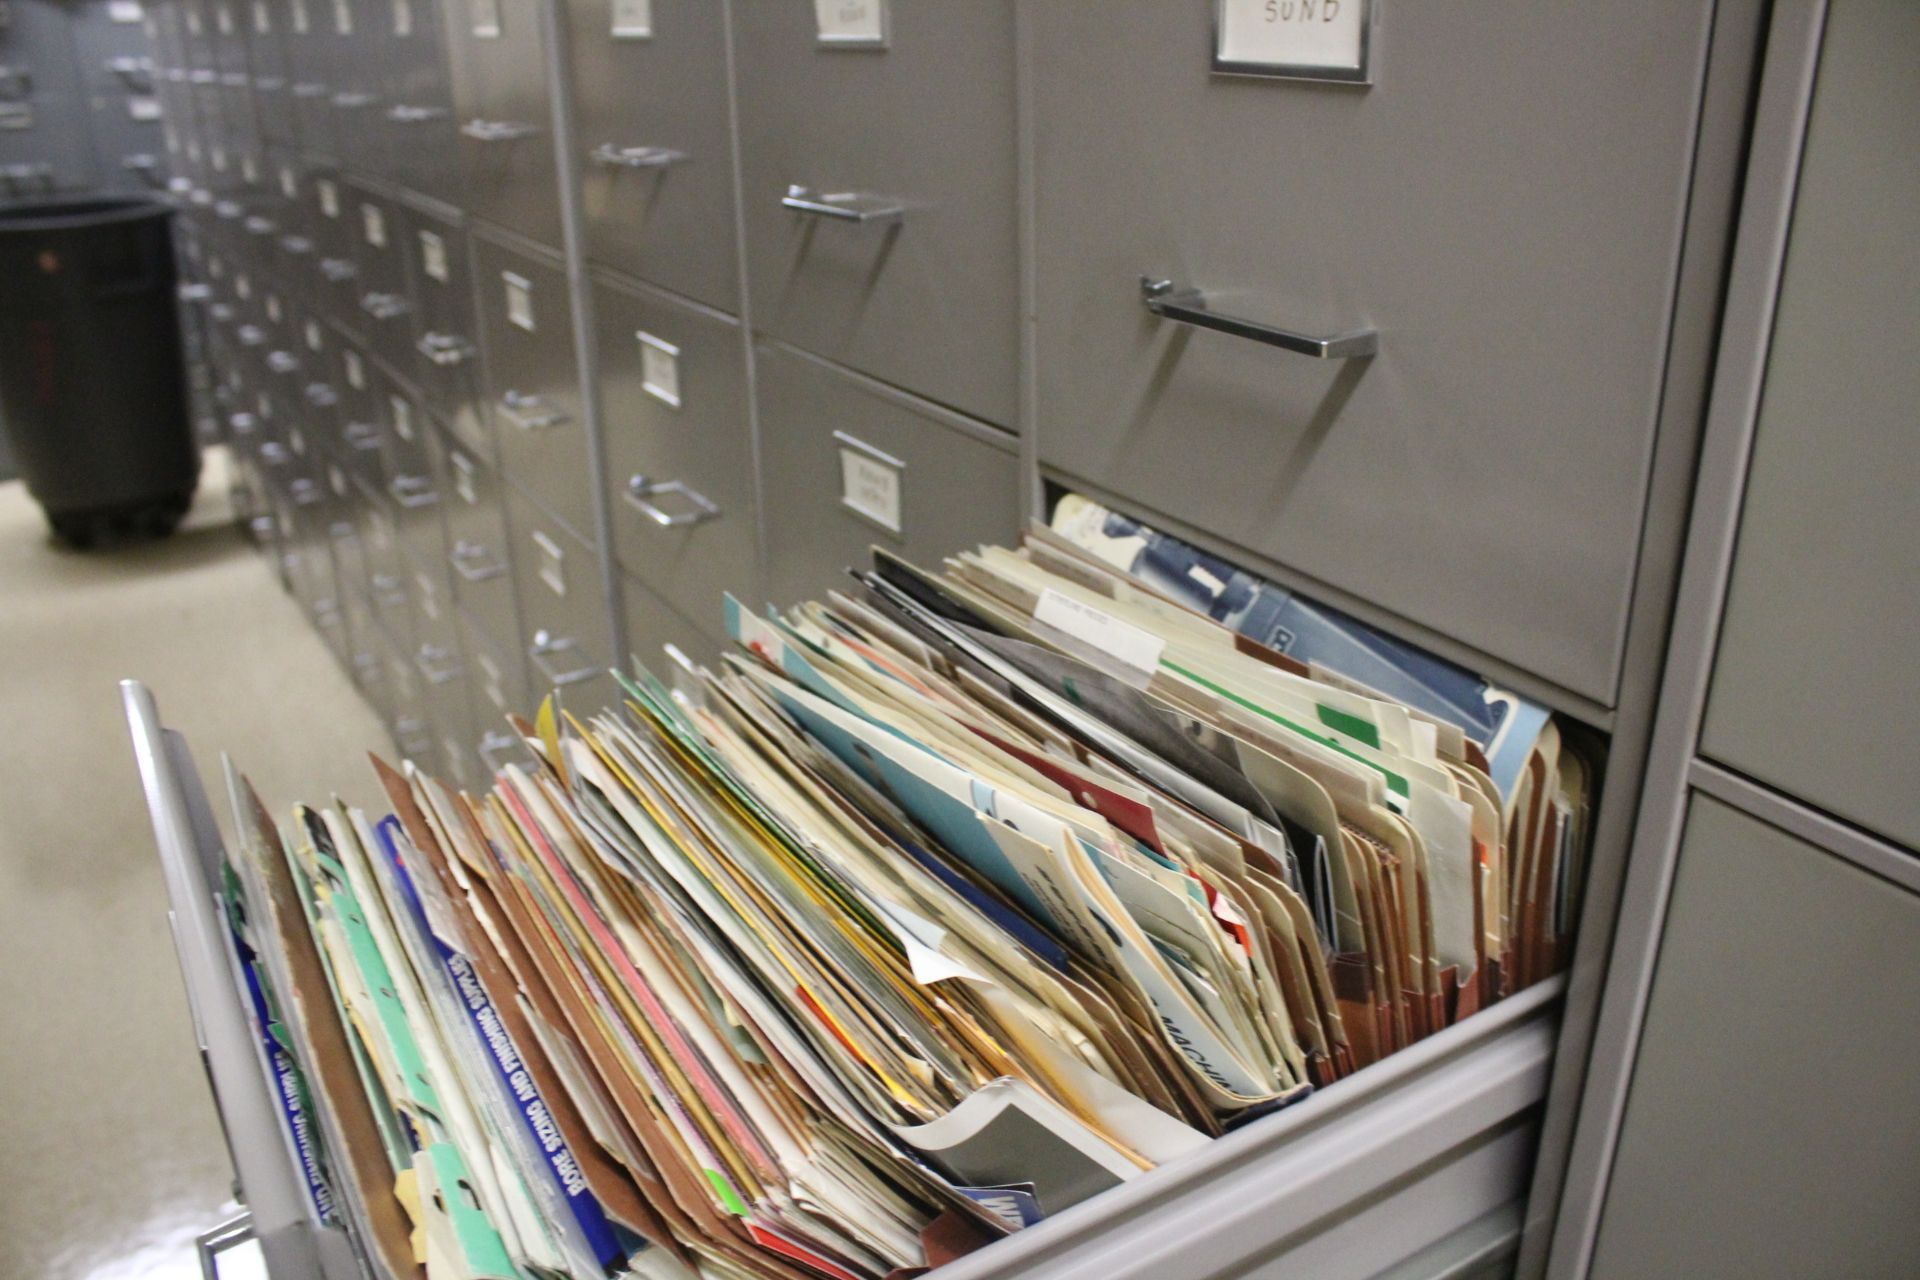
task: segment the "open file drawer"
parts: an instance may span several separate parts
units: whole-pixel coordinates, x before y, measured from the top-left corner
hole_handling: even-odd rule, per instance
[[[943,1280],[1162,1278],[1448,1274],[1457,1255],[1448,1245],[1524,1195],[1533,1159],[1535,1111],[1545,1094],[1562,979],[1555,978],[1510,998],[1288,1108],[938,1271]],[[131,680],[122,689],[172,904],[176,945],[215,1099],[254,1224],[275,1278],[361,1276],[348,1240],[309,1213],[295,1158],[277,1112],[268,1068],[251,1036],[232,954],[211,888],[221,858],[219,838],[183,741],[161,729],[151,694]],[[323,1139],[332,1121],[321,1113]]]

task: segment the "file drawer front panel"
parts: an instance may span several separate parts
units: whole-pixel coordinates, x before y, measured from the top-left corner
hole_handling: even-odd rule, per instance
[[[470,709],[475,731],[473,742],[476,755],[489,777],[497,764],[486,756],[498,753],[499,747],[483,754],[481,744],[491,737],[496,739],[508,731],[508,715],[531,716],[536,709],[530,696],[526,667],[515,633],[495,635],[462,611],[457,618],[467,670]]]
[[[559,266],[506,248],[487,238],[475,237],[476,295],[483,333],[490,410],[502,472],[578,535],[594,529],[586,428],[580,399],[566,276]]]
[[[384,138],[387,178],[394,183],[447,201],[461,200],[458,135],[440,36],[441,4],[436,0],[389,0],[380,33],[388,98],[379,122]],[[452,0],[457,14],[465,0]]]
[[[731,313],[739,312],[724,5],[669,1],[652,6],[649,34],[632,25],[616,26],[606,0],[570,0],[569,9],[576,129],[588,258]]]
[[[633,575],[622,575],[622,606],[631,654],[656,675],[671,685],[675,666],[662,647],[671,643],[693,662],[709,662],[726,647],[714,632],[724,633],[724,626],[702,627],[691,621]],[[720,616],[720,598],[716,592],[709,610],[718,620]],[[622,669],[630,668],[629,654],[621,654]]]
[[[1879,149],[1889,120],[1910,119],[1920,102],[1909,68],[1920,51],[1920,10],[1885,6],[1836,9],[1828,19],[1743,509],[1703,736],[1703,751],[1771,785],[1920,850],[1920,790],[1913,785],[1920,751],[1920,687],[1913,666],[1914,636],[1920,632],[1920,504],[1920,462],[1911,446],[1914,405],[1920,398],[1920,367],[1904,356],[1920,333],[1913,306],[1920,265],[1911,219],[1885,216],[1920,202],[1920,175],[1912,164],[1886,164]]]
[[[384,455],[385,416],[384,391],[375,388],[386,381],[359,342],[335,329],[330,331],[334,338],[333,384],[339,397],[335,412],[338,428],[337,442],[341,456],[347,460],[354,473],[368,486],[384,491],[387,475]]]
[[[401,544],[398,519],[383,493],[368,493],[359,512],[360,539],[368,571],[367,590],[376,620],[388,639],[410,651],[412,642],[412,605],[408,582],[408,565]]]
[[[410,370],[412,359],[413,306],[402,248],[407,235],[402,208],[384,195],[358,184],[349,184],[343,189],[352,206],[343,212],[352,241],[354,257],[359,266],[356,305],[369,344],[378,358],[395,370]]]
[[[320,0],[288,0],[285,44],[288,68],[288,94],[300,144],[310,155],[339,157],[333,124],[332,91],[332,67],[327,54],[326,15],[320,10]],[[304,10],[304,26],[294,19]]]
[[[751,449],[744,353],[738,324],[652,294],[600,282],[595,287],[607,471],[615,553],[625,571],[638,576],[689,616],[712,615],[710,629],[719,632],[718,595],[724,589],[750,599],[758,595]]]
[[[1039,436],[1042,460],[1242,544],[1606,703],[1612,699],[1660,386],[1710,5],[1684,3],[1655,23],[1622,23],[1593,6],[1397,4],[1371,87],[1209,74],[1211,6],[1125,3],[1034,6],[1035,85]],[[1141,277],[1199,290],[1211,311],[1311,338],[1377,329],[1376,357],[1321,360],[1257,340],[1160,319],[1142,304]]]
[[[446,521],[447,562],[452,574],[455,595],[462,608],[481,622],[491,634],[510,646],[519,633],[506,525],[499,482],[484,460],[438,431],[434,436],[438,454],[437,482]]]
[[[413,209],[404,248],[416,311],[415,369],[420,386],[431,409],[465,445],[491,461],[493,454],[491,423],[487,415],[481,381],[480,340],[473,307],[473,278],[468,266],[465,231],[459,224]]]
[[[1017,346],[1013,5],[997,0],[955,5],[934,0],[890,0],[886,48],[821,45],[812,4],[752,4],[736,6],[745,231],[756,327],[774,336],[1004,427],[1014,423]],[[833,210],[799,212],[782,202],[796,185],[795,200]],[[1124,82],[1131,73],[1108,67],[1100,75]]]
[[[327,317],[364,340],[369,318],[360,308],[365,276],[360,248],[364,235],[363,218],[352,190],[335,167],[315,166],[309,184],[317,253],[315,284]]]
[[[1920,1223],[1911,1210],[1917,1146],[1911,1117],[1920,1112],[1920,1025],[1906,1014],[1920,1004],[1920,897],[1713,800],[1696,795],[1688,822],[1591,1271],[1596,1280],[1651,1275],[1899,1275],[1920,1255]]]
[[[762,343],[756,361],[760,397],[769,595],[782,605],[810,598],[844,578],[843,569],[869,563],[868,547],[877,543],[925,565],[964,547],[1013,538],[1020,519],[1018,465],[1013,443],[932,405],[848,375],[788,350]]]
[[[387,104],[382,64],[381,11],[389,0],[326,0],[313,20],[325,30],[324,50],[330,69],[332,128],[343,163],[362,173],[383,174],[387,161],[381,122]]]
[[[612,660],[610,623],[600,563],[592,548],[540,511],[510,486],[506,486],[506,503],[521,621],[520,638],[535,702],[555,691],[562,706],[579,714],[593,713],[613,703],[618,694],[606,671]]]
[[[244,27],[246,32],[247,60],[251,73],[257,116],[264,139],[283,145],[292,145],[299,142],[290,91],[290,67],[283,35],[284,6],[264,0],[255,3],[250,0],[245,7]]]
[[[446,553],[442,511],[443,498],[434,475],[430,439],[431,423],[417,400],[389,379],[386,385],[386,491],[396,511],[403,540],[410,554],[444,569]]]
[[[551,247],[561,244],[554,131],[548,94],[541,10],[546,3],[514,3],[510,0],[463,0],[447,9],[464,203],[476,214]]]

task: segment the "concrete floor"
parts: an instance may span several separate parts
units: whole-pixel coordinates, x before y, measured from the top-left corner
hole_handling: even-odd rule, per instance
[[[0,486],[0,968],[0,1279],[20,1280],[185,1280],[199,1275],[191,1238],[219,1220],[231,1195],[229,1166],[198,1060],[168,930],[163,888],[115,683],[136,676],[153,688],[165,720],[188,736],[212,797],[222,750],[234,756],[275,812],[334,793],[371,805],[376,793],[364,752],[388,744],[384,730],[258,554],[233,529],[218,453],[214,453],[187,528],[165,542],[79,555],[50,544],[43,518],[18,481]]]

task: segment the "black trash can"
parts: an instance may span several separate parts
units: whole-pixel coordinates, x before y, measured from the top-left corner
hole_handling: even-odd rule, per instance
[[[183,370],[167,205],[150,200],[101,198],[0,208],[0,418],[27,488],[44,510],[57,538],[77,547],[129,535],[163,536],[175,530],[189,507],[199,476],[199,455],[192,436]]]

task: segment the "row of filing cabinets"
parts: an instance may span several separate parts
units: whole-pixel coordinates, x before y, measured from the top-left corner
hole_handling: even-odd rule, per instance
[[[83,193],[142,193],[164,187],[167,177],[162,144],[161,107],[141,4],[119,0],[8,0],[0,24],[0,201],[33,200]]]

